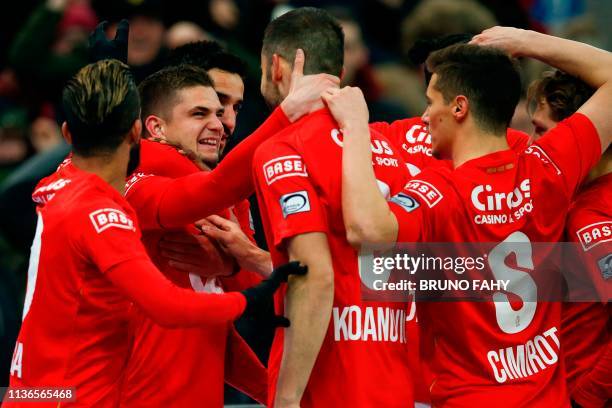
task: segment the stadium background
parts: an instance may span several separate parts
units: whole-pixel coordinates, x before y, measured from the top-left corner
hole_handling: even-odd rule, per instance
[[[259,53],[264,28],[270,19],[293,7],[314,6],[328,9],[340,20],[345,31],[345,83],[360,86],[364,91],[370,107],[371,120],[391,120],[421,114],[425,106],[423,82],[418,68],[410,64],[406,54],[416,39],[462,32],[476,32],[497,24],[533,29],[577,40],[610,50],[612,45],[612,2],[605,0],[335,0],[305,1],[277,0],[23,0],[3,5],[0,15],[0,191],[0,387],[7,386],[10,360],[19,327],[26,281],[28,256],[35,225],[34,207],[29,196],[37,180],[50,173],[69,150],[62,140],[59,125],[63,121],[58,102],[62,84],[88,62],[85,49],[88,33],[102,20],[116,21],[124,17],[129,18],[131,26],[129,62],[138,80],[160,68],[167,50],[190,41],[215,38],[247,62],[248,70],[244,105],[230,146],[248,134],[263,121],[268,111],[259,93]],[[243,332],[262,359],[266,358],[270,335],[248,332],[253,322],[245,322]],[[517,109],[513,126],[529,133],[533,131],[524,101]],[[540,63],[524,63],[524,88],[545,69]],[[227,402],[247,402],[240,395],[230,392]],[[258,243],[265,243],[258,227]]]

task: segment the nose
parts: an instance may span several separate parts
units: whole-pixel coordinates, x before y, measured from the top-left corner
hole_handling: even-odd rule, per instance
[[[222,135],[223,131],[223,125],[221,122],[220,118],[219,118],[215,116],[209,123],[208,125],[208,129],[217,132]]]
[[[221,119],[222,124],[223,124],[228,131],[229,134],[232,134],[234,132],[236,125],[236,119],[237,115],[233,108],[234,107],[226,107],[223,115]]]
[[[421,116],[422,121],[427,125],[429,125],[429,108],[428,106]]]

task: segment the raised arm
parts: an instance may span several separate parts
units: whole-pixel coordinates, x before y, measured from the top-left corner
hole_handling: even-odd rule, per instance
[[[601,143],[602,152],[606,150],[612,140],[612,121],[609,114],[609,107],[612,102],[612,53],[589,45],[536,32],[508,27],[493,27],[474,37],[471,43],[479,45],[496,47],[504,50],[514,57],[527,57],[534,58],[576,77],[597,90],[593,96],[577,111],[587,116],[597,129]]]
[[[387,202],[379,190],[372,164],[372,156],[368,123],[369,112],[360,88],[346,87],[339,90],[330,90],[323,94],[323,98],[341,129],[344,137],[342,167],[342,204],[344,220],[348,240],[355,248],[364,243],[387,243],[396,241],[398,233],[398,223]]]

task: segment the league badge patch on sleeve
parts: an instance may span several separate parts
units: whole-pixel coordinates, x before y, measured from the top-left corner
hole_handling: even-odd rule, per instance
[[[307,212],[311,210],[309,201],[308,192],[304,190],[283,195],[280,199],[280,203],[284,219],[289,215],[303,212]]]
[[[97,210],[89,214],[89,217],[97,233],[100,233],[109,228],[114,227],[122,229],[131,230],[136,231],[132,220],[120,210],[111,208],[106,208],[104,209]]]
[[[412,197],[406,194],[402,193],[398,193],[398,194],[392,197],[389,201],[399,205],[407,212],[411,212],[419,208],[420,204]]]
[[[598,260],[598,266],[603,277],[606,281],[612,277],[612,254],[608,254],[608,255]]]

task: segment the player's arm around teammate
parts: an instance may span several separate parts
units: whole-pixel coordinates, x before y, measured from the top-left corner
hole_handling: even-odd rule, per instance
[[[347,234],[347,239],[353,246],[358,247],[363,243],[382,243],[395,242],[398,234],[398,221],[390,209],[385,199],[378,189],[375,174],[372,167],[366,164],[372,162],[372,156],[368,123],[369,113],[363,94],[359,88],[353,87],[346,87],[341,89],[332,89],[325,92],[323,98],[344,133],[344,140],[342,164],[343,177],[342,192],[342,204],[344,220]]]

